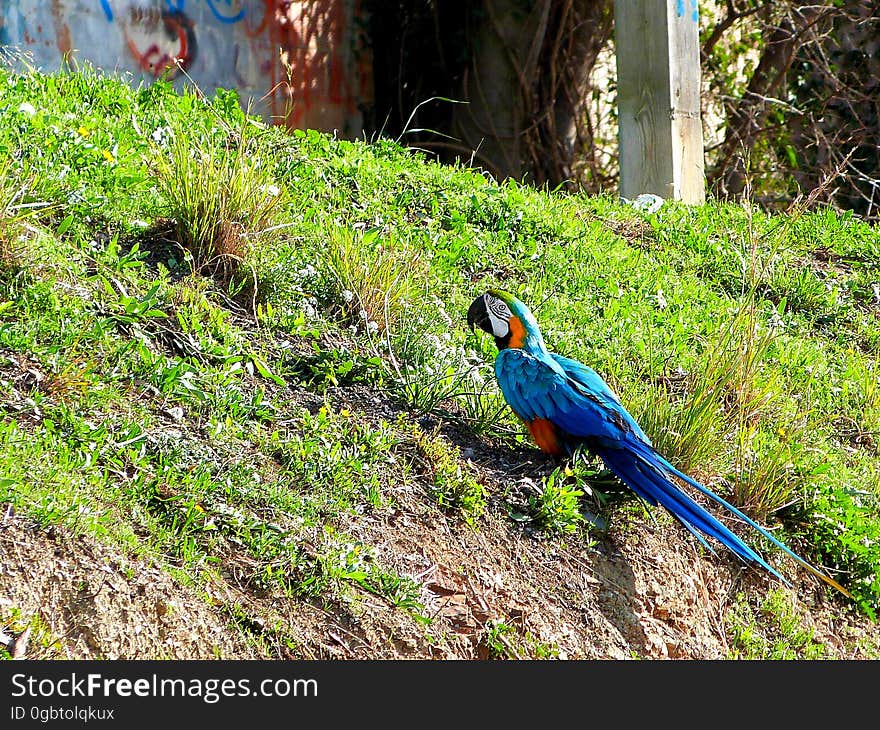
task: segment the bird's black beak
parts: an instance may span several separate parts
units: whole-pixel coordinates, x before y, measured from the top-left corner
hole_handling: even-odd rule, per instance
[[[479,326],[482,330],[489,331],[486,326],[490,323],[484,297],[486,295],[481,295],[472,302],[467,312],[467,323],[473,333],[475,326]]]

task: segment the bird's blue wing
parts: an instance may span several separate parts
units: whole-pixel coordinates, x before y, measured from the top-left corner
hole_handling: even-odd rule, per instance
[[[613,408],[620,413],[627,425],[637,437],[649,446],[652,442],[623,406],[619,398],[595,370],[575,360],[551,352],[550,356],[563,368],[567,377],[573,381],[583,392],[591,394],[607,407]]]
[[[598,375],[581,365],[584,371],[574,378],[554,356],[543,357],[533,355],[521,349],[509,348],[500,351],[495,362],[496,377],[505,399],[517,415],[527,422],[540,418],[549,420],[566,435],[615,448],[634,437],[641,439],[641,431],[613,393]]]

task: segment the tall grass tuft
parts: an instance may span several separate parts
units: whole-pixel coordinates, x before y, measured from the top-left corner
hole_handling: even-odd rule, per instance
[[[5,158],[0,163],[0,273],[19,270],[23,264],[23,253],[22,236],[27,228],[27,221],[41,211],[47,208],[48,204],[29,200],[29,180],[22,180],[20,173],[14,172],[11,160]]]
[[[194,272],[214,276],[226,284],[234,278],[256,244],[266,245],[279,228],[276,223],[282,197],[280,189],[275,184],[269,159],[256,153],[259,126],[251,119],[245,116],[236,127],[218,118],[224,135],[221,141],[213,142],[186,128],[181,118],[169,118],[166,134],[157,141],[153,162],[158,189],[165,203],[164,213],[174,221],[179,242],[192,258]]]
[[[800,484],[792,444],[804,439],[804,420],[795,416],[780,426],[782,416],[780,412],[781,387],[776,377],[767,377],[763,372],[762,365],[776,336],[772,330],[760,328],[752,314],[740,314],[747,318],[733,346],[738,348],[735,354],[733,375],[725,393],[728,410],[734,420],[735,443],[733,468],[730,479],[733,485],[733,500],[755,519],[764,520],[772,513],[792,502]]]
[[[16,181],[10,173],[10,164],[8,159],[0,163],[0,271],[6,271],[15,266],[17,258],[15,250],[16,227],[18,222],[18,217],[16,203],[20,199],[21,191]]]
[[[414,253],[390,237],[381,238],[378,230],[371,229],[364,232],[345,226],[335,226],[330,228],[320,252],[321,260],[329,271],[334,298],[346,323],[376,332],[384,332],[398,317],[411,285],[413,275],[418,267],[418,258]]]
[[[749,429],[740,432],[733,473],[733,501],[756,519],[765,520],[772,513],[792,503],[801,480],[796,468],[793,447],[788,439],[770,440],[764,431]]]
[[[721,444],[732,441],[742,447],[773,412],[780,393],[777,381],[764,375],[762,366],[775,337],[773,330],[761,326],[752,305],[744,302],[723,327],[711,346],[703,368],[687,375],[676,382],[668,378],[652,384],[634,409],[639,422],[661,453],[682,470],[705,473],[714,471],[713,459],[723,452]],[[734,475],[738,503],[759,516],[780,507],[786,498],[782,477],[789,470],[784,449],[764,451],[761,465],[751,464],[747,470],[748,481]],[[737,468],[746,468],[745,451],[740,447]]]
[[[687,377],[679,387],[666,380],[650,384],[645,392],[633,405],[633,414],[645,432],[649,434],[656,448],[678,467],[685,471],[705,471],[718,451],[718,444],[726,430],[726,426],[721,399],[713,383],[704,373]]]
[[[721,329],[704,358],[704,368],[686,377],[678,393],[672,394],[666,382],[651,386],[639,420],[661,453],[685,471],[714,472],[712,460],[724,452],[723,443],[734,444],[727,477],[732,491],[731,499],[755,518],[761,520],[791,502],[799,486],[791,445],[803,434],[802,419],[790,419],[785,428],[775,427],[777,434],[785,434],[785,438],[769,439],[780,416],[782,388],[778,371],[765,366],[778,333],[771,320],[781,315],[782,303],[772,315],[770,324],[764,323],[758,305],[763,279],[771,269],[779,247],[768,241],[766,254],[762,253],[753,225],[750,206],[745,204],[747,216],[746,249],[742,256],[743,289],[736,309]]]

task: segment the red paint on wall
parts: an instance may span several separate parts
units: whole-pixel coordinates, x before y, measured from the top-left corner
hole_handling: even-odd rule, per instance
[[[275,57],[266,59],[260,66],[270,71],[270,89],[266,97],[274,120],[293,128],[313,127],[342,130],[358,110],[358,91],[364,88],[357,80],[360,69],[353,62],[353,56],[358,50],[350,32],[349,7],[353,16],[359,12],[359,3],[342,0],[265,0],[265,12],[257,21],[249,19],[247,34],[260,42]]]
[[[72,51],[72,45],[69,27],[66,22],[63,14],[63,10],[60,0],[52,0],[51,9],[54,23],[58,49],[63,57],[67,56]]]
[[[246,3],[193,0],[113,0],[108,7],[95,0],[36,0],[21,4],[22,22],[14,42],[31,47],[38,63],[48,68],[67,56],[72,64],[82,58],[102,67],[134,72],[135,78],[176,78],[185,73],[204,91],[219,87],[240,89],[242,99],[257,98],[253,111],[287,127],[338,130],[342,136],[357,137],[364,127],[360,109],[372,103],[372,70],[367,40],[361,36],[360,0],[251,0]]]

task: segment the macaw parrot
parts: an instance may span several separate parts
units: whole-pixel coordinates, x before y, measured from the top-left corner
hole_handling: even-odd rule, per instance
[[[650,440],[603,379],[591,367],[547,350],[535,317],[525,304],[509,293],[493,289],[475,299],[467,311],[467,321],[471,331],[478,327],[494,337],[498,350],[495,362],[495,375],[506,402],[527,427],[533,440],[542,451],[555,457],[569,457],[581,445],[598,456],[620,481],[651,506],[662,505],[707,548],[712,549],[700,533],[719,541],[746,563],[759,565],[788,585],[788,581],[759,554],[687,494],[674,480],[678,478],[741,519],[815,575],[848,597],[853,596],[834,580],[811,565],[750,518],[700,483],[676,468],[654,449]]]

